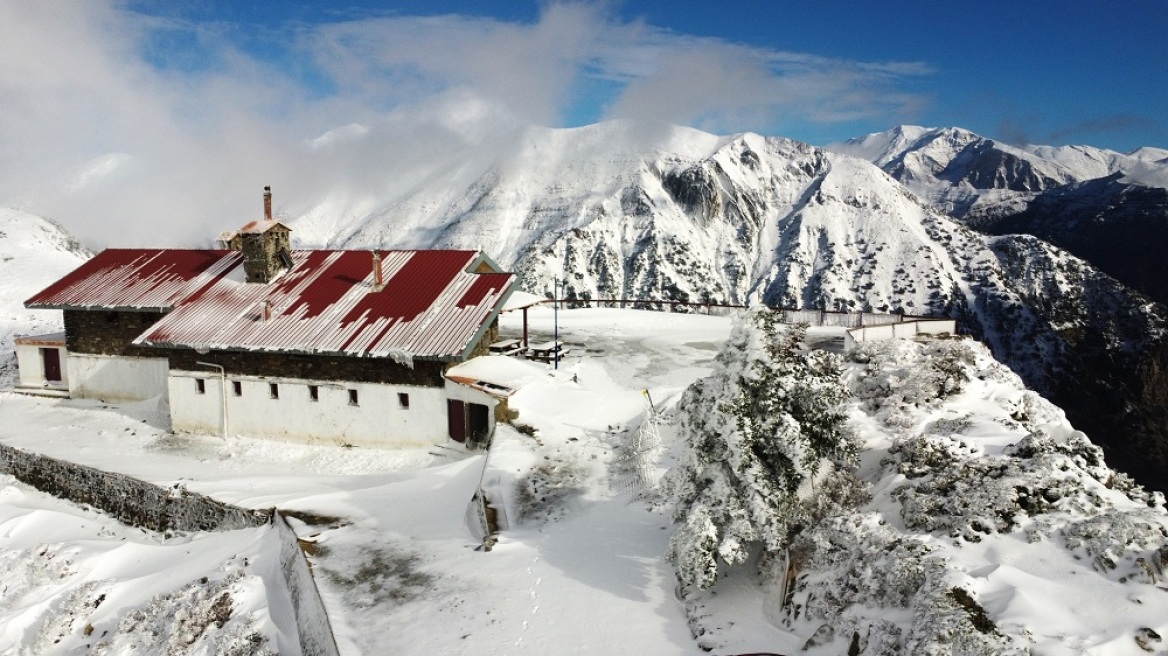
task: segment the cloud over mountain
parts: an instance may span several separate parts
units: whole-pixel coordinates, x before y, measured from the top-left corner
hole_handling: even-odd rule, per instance
[[[492,147],[495,137],[532,125],[563,125],[574,121],[582,97],[600,89],[607,100],[592,108],[593,118],[629,118],[699,124],[707,129],[728,130],[784,119],[832,122],[863,114],[891,113],[924,101],[898,89],[898,81],[930,72],[920,63],[843,61],[693,36],[617,18],[595,3],[546,4],[533,22],[459,16],[374,16],[341,21],[254,26],[226,22],[214,23],[138,13],[124,4],[110,0],[81,4],[0,2],[0,36],[6,44],[0,58],[0,130],[6,135],[0,165],[0,202],[61,220],[91,244],[200,244],[225,225],[254,217],[239,208],[258,208],[258,188],[272,183],[280,206],[292,214],[330,193],[386,197],[404,180]]]

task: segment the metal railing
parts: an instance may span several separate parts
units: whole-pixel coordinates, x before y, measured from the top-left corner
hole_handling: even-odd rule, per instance
[[[887,325],[911,321],[937,320],[947,317],[895,313],[854,312],[767,306],[773,310],[783,312],[783,323],[807,323],[814,326],[853,328]],[[708,314],[745,309],[751,306],[741,304],[642,299],[596,298],[567,297],[557,299],[548,297],[543,303],[555,303],[568,308],[588,306],[673,312],[690,308]]]

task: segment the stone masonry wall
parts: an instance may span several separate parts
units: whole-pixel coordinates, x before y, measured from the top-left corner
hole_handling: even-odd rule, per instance
[[[338,651],[327,613],[314,581],[309,564],[295,533],[277,510],[248,510],[180,489],[170,489],[129,477],[0,445],[0,473],[8,474],[41,491],[78,504],[90,505],[126,524],[155,531],[213,531],[245,529],[271,523],[279,536],[281,569],[295,618],[302,653],[311,656],[336,656]]]
[[[165,488],[116,473],[107,472],[6,446],[0,444],[0,473],[8,474],[39,490],[70,501],[95,507],[124,523],[160,532],[171,531],[205,531],[232,530],[263,525],[270,519],[270,512],[238,508],[186,490]]]
[[[201,355],[189,350],[149,349],[157,355],[164,354],[170,359],[170,369],[192,371],[211,370],[196,364],[197,361],[215,363],[224,367],[230,378],[231,374],[273,378],[294,378],[308,380],[362,382],[437,387],[444,386],[445,363],[430,361],[415,361],[412,368],[385,358],[355,358],[252,352],[214,351]]]
[[[273,523],[281,538],[281,566],[290,595],[290,600],[296,619],[302,653],[307,656],[337,656],[338,649],[328,616],[311,571],[310,566],[294,532],[282,515],[278,511],[273,519]]]
[[[164,357],[155,349],[132,346],[132,341],[163,317],[163,312],[151,311],[64,310],[64,319],[67,350],[73,353],[139,357]]]

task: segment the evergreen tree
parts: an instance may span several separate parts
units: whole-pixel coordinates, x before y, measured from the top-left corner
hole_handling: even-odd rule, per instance
[[[824,461],[855,459],[857,449],[845,426],[844,402],[848,395],[841,381],[837,357],[822,351],[809,352],[805,344],[807,326],[780,326],[778,313],[763,308],[752,311],[734,330],[713,374],[693,385],[682,398],[682,431],[687,444],[686,453],[665,479],[665,491],[676,499],[674,518],[680,525],[669,546],[669,559],[677,565],[681,582],[706,588],[715,582],[720,561],[731,564],[744,562],[752,546],[760,546],[766,556],[779,553],[808,518],[808,485]]]

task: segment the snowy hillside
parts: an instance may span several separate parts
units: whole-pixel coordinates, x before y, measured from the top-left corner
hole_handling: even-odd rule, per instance
[[[44,333],[62,330],[59,313],[25,310],[22,304],[25,300],[80,264],[90,256],[63,228],[42,218],[16,210],[0,208],[0,277],[4,282],[0,287],[0,387],[8,387],[16,381],[13,338],[17,335]]]
[[[1068,251],[1160,303],[1168,303],[1168,274],[1161,264],[1163,236],[1168,233],[1168,160],[1161,149],[1142,148],[1128,154],[1084,146],[1035,146],[1013,147],[957,128],[930,129],[904,125],[893,130],[872,134],[830,147],[835,151],[855,155],[876,164],[937,208],[988,234],[1031,234]]]
[[[558,371],[520,361],[505,369],[516,386],[517,425],[500,427],[489,458],[442,449],[383,451],[167,433],[151,403],[120,406],[30,398],[0,391],[1,442],[257,508],[277,506],[303,519],[296,528],[306,540],[342,654],[689,654],[796,653],[814,637],[810,655],[926,653],[999,654],[1029,648],[1035,653],[1132,656],[1162,649],[1168,630],[1168,594],[1162,589],[1166,519],[1160,497],[1144,493],[1104,465],[1098,451],[1053,408],[970,339],[865,345],[842,364],[847,425],[861,447],[856,468],[833,473],[852,504],[825,504],[790,544],[795,566],[786,605],[774,580],[760,577],[755,559],[722,571],[713,587],[677,598],[675,573],[664,557],[672,534],[667,498],[647,499],[640,480],[628,476],[628,458],[651,401],[676,418],[698,409],[679,401],[686,387],[704,377],[714,397],[729,400],[747,355],[732,336],[730,318],[622,310],[561,310],[558,330],[574,351]],[[0,652],[115,653],[132,649],[182,654],[295,652],[262,531],[167,536],[127,530],[96,513],[40,496],[6,477],[0,495],[0,575]],[[466,507],[480,479],[504,519],[496,545],[485,552]],[[680,423],[660,427],[661,444],[644,452],[649,483],[680,459],[685,445]],[[531,310],[532,331],[540,338],[554,330],[550,308]],[[520,331],[519,317],[506,317],[504,335]]]
[[[716,583],[685,588],[685,599],[698,642],[716,653],[759,651],[820,654],[1137,654],[1162,651],[1168,623],[1168,518],[1161,493],[1150,494],[1104,464],[1101,450],[1068,423],[1060,410],[1029,390],[978,343],[968,340],[886,341],[860,345],[844,362],[849,413],[846,424],[861,446],[857,467],[818,476],[814,485],[801,487],[798,501],[774,503],[774,495],[735,507],[735,484],[747,491],[766,489],[765,462],[744,461],[749,450],[760,455],[775,446],[735,446],[735,439],[748,440],[743,424],[710,417],[735,413],[735,400],[748,386],[763,356],[757,328],[741,324],[689,405],[679,406],[681,431],[691,459],[707,462],[696,481],[712,490],[699,505],[682,505],[679,554],[712,549],[728,560],[745,548],[752,555],[737,567],[722,566]],[[799,454],[793,432],[762,435]],[[739,470],[740,483],[722,479],[724,470]],[[714,518],[703,530],[694,532],[695,518]],[[774,388],[775,397],[799,392]],[[704,433],[716,428],[723,442]],[[784,529],[772,537],[766,526]]]

